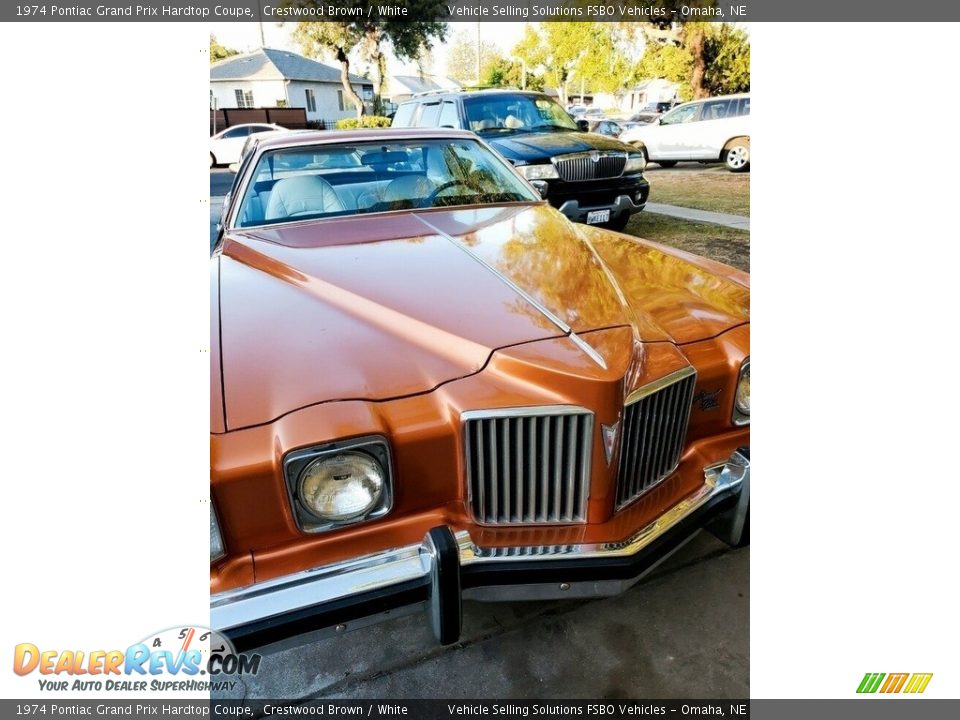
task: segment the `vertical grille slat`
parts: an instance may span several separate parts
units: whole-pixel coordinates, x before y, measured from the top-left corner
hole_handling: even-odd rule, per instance
[[[590,478],[593,425],[593,414],[582,409],[565,407],[561,412],[551,408],[524,408],[507,411],[491,411],[488,416],[473,412],[464,420],[465,428],[467,485],[471,510],[478,521],[487,524],[560,523],[581,522],[585,520]]]
[[[682,453],[697,377],[692,367],[651,384],[649,391],[643,387],[639,392],[639,398],[625,405],[617,485],[617,509],[627,505],[669,476],[678,465]]]

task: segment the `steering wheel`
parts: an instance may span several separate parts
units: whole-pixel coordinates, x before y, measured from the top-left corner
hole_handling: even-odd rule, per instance
[[[424,204],[430,207],[441,192],[452,187],[459,186],[472,190],[475,190],[466,183],[460,180],[452,180],[442,184],[433,190],[424,200]]]

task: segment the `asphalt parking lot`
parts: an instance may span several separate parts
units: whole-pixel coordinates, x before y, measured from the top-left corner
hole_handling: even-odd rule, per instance
[[[412,615],[322,640],[304,636],[303,643],[290,649],[264,648],[259,675],[247,678],[229,697],[306,699],[311,698],[404,698],[427,697],[472,698],[744,698],[749,696],[749,548],[733,550],[703,531],[632,589],[617,597],[592,601],[491,604],[464,602],[464,632],[458,645],[438,647],[423,617]],[[225,168],[211,169],[211,242],[223,195],[228,191],[234,175]],[[704,171],[704,166],[690,162],[668,171],[651,168],[652,173]]]

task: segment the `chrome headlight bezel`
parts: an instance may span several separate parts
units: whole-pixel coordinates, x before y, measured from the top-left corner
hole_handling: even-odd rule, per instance
[[[368,436],[348,440],[331,442],[290,452],[283,459],[283,468],[288,497],[299,530],[306,533],[321,533],[368,522],[384,516],[393,509],[393,466],[389,443],[384,436]],[[325,520],[317,517],[300,499],[299,486],[303,471],[316,460],[346,452],[355,452],[369,455],[380,464],[384,472],[384,484],[378,500],[369,510],[360,515],[339,521]]]
[[[223,536],[215,506],[211,498],[209,505],[210,517],[210,563],[213,564],[226,556],[225,544],[223,540]]]
[[[740,385],[743,380],[745,375],[749,376],[750,368],[750,356],[747,356],[742,362],[733,396],[733,414],[732,418],[734,425],[741,426],[746,425],[750,423],[750,408],[748,407],[745,412],[739,405],[737,401],[737,397]]]
[[[538,163],[540,164],[518,165],[514,167],[523,177],[529,181],[540,180],[548,180],[559,179],[559,175],[555,167],[552,163]]]

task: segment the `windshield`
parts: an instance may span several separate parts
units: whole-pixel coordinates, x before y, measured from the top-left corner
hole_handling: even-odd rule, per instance
[[[365,142],[346,145],[331,144],[275,150],[264,153],[253,171],[237,215],[237,227],[247,227],[303,219],[356,215],[393,210],[539,200],[524,182],[501,160],[478,142],[470,139],[428,139],[393,142]]]
[[[556,128],[577,130],[578,126],[571,116],[556,102],[545,96],[519,94],[515,95],[497,93],[466,98],[463,102],[470,130],[475,132]]]

